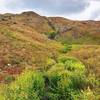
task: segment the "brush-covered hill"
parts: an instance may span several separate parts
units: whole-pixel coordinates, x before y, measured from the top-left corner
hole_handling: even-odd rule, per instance
[[[71,43],[78,44],[100,44],[100,21],[91,21],[93,20],[85,21],[74,21],[60,17],[47,17],[41,16],[35,13],[35,12],[30,11],[28,12],[24,12],[20,14],[9,14],[9,13],[2,15],[0,15],[0,22],[3,26],[4,25],[8,26],[13,29],[17,30],[21,29],[20,30],[26,29],[26,31],[28,27],[30,29],[28,30],[35,32],[49,35],[50,32],[54,32],[55,34],[54,39],[55,39],[64,43],[68,43],[73,44]]]
[[[68,43],[73,44],[71,43],[78,44],[100,44],[100,21],[74,21],[59,17],[53,17],[49,18],[49,20],[55,28],[57,30],[58,34],[56,37],[56,39],[65,43],[65,42]]]
[[[99,82],[100,76],[100,28],[100,21],[74,21],[67,19],[59,17],[49,17],[41,16],[34,12],[30,11],[28,12],[24,12],[20,14],[12,14],[8,13],[4,14],[0,14],[0,100],[38,100],[99,100],[100,96],[99,97],[100,88],[99,90],[100,84],[99,86],[100,80]]]
[[[59,17],[47,17],[41,16],[34,12],[30,11],[28,12],[24,12],[20,14],[9,14],[11,13],[1,14],[0,17],[0,66],[1,72],[6,73],[14,74],[15,73],[20,73],[21,71],[20,67],[23,69],[22,65],[23,66],[33,66],[41,69],[41,64],[45,64],[44,62],[48,59],[53,57],[57,55],[59,55],[59,51],[61,51],[63,47],[64,48],[63,52],[67,51],[63,44],[84,44],[93,45],[100,44],[100,22],[98,21],[74,21],[67,19]],[[1,79],[2,81],[2,76]]]
[[[48,24],[47,20],[45,20],[45,18],[40,16],[37,14],[33,12],[24,12],[24,13],[17,15],[12,14],[8,14],[0,15],[0,71],[0,81],[2,81],[4,77],[6,77],[8,74],[13,75],[21,73],[21,72],[26,66],[28,67],[32,67],[38,69],[43,69],[44,65],[46,61],[47,60],[58,54],[58,51],[64,46],[61,44],[56,42],[56,41],[48,39],[46,35],[42,34],[42,33],[51,31],[52,29]]]
[[[55,57],[59,55],[59,50],[60,52],[63,48],[65,50],[61,51],[65,53],[66,49],[63,44],[80,44],[91,45],[89,44],[95,45],[100,44],[100,29],[99,31],[100,26],[100,22],[98,21],[74,21],[59,17],[47,17],[41,16],[34,12],[30,11],[28,12],[24,12],[20,14],[9,14],[11,13],[1,14],[0,17],[0,60],[1,78],[2,81],[3,74],[8,74],[6,73],[12,74],[16,74],[21,72],[23,68],[23,66],[34,66],[35,69],[36,67],[41,69],[45,64],[47,59],[51,59],[51,58],[55,59]]]

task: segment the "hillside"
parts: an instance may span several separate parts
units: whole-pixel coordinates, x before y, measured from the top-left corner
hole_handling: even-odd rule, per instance
[[[42,16],[41,16],[35,13],[35,12],[30,11],[28,12],[24,12],[21,14],[8,14],[0,15],[0,23],[3,25],[9,26],[11,28],[16,30],[16,28],[20,29],[21,30],[25,29],[30,28],[30,31],[33,31],[44,34],[44,33],[53,32],[57,33],[55,37],[56,40],[63,42],[78,44],[80,43],[81,44],[100,44],[100,28],[99,30],[100,25],[100,21],[91,21],[93,20],[87,21],[74,21],[67,19],[59,17],[48,17],[50,18]]]
[[[24,12],[20,14],[12,14],[8,13],[4,14],[0,14],[0,94],[1,100],[58,100],[66,100],[66,98],[70,98],[67,100],[99,100],[100,96],[99,97],[100,88],[99,90],[100,76],[100,21],[74,21],[60,17],[48,17],[42,16],[34,12],[30,11],[28,12]],[[5,94],[9,91],[12,91],[11,94]],[[1,91],[3,87],[4,91]],[[3,94],[7,96],[5,98]]]
[[[21,15],[17,15],[9,14],[1,15],[0,20],[1,20],[0,23],[0,62],[1,76],[0,80],[2,81],[3,77],[8,76],[5,74],[17,74],[21,72],[23,68],[23,67],[27,66],[31,66],[36,67],[42,68],[42,63],[45,63],[45,60],[48,59],[53,56],[53,52],[56,55],[59,50],[59,49],[63,47],[60,43],[58,43],[55,41],[48,39],[44,34],[40,34],[45,31],[52,30],[50,26],[48,25],[46,20],[40,16],[32,12],[27,12],[29,13],[22,13]],[[40,30],[38,29],[40,26],[44,26],[42,24],[46,25],[45,28],[43,27],[40,28]],[[28,19],[31,20],[33,20],[33,22],[27,21]]]
[[[57,30],[58,34],[56,37],[57,40],[60,41],[72,44],[72,43],[77,44],[100,44],[100,39],[99,41],[100,37],[100,31],[99,29],[100,25],[100,21],[74,21],[59,17],[53,17],[49,18],[50,21],[55,28]]]

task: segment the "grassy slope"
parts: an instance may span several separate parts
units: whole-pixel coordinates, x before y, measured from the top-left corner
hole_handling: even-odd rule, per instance
[[[99,26],[100,28],[100,23],[99,21],[95,22],[97,21],[74,21],[66,19],[59,17],[52,17],[47,19],[49,19],[49,20],[58,32],[58,35],[56,36],[56,40],[60,41],[64,43],[73,44],[88,44],[86,45],[100,44],[100,33]]]
[[[43,17],[33,12],[24,12],[23,14],[17,15],[10,14],[0,15],[0,48],[1,46],[0,55],[0,65],[1,69],[5,69],[6,65],[8,68],[7,64],[12,64],[9,66],[13,67],[14,66],[19,66],[19,67],[24,65],[41,67],[44,63],[47,58],[49,58],[54,55],[58,55],[59,53],[59,49],[60,49],[64,46],[57,42],[56,42],[53,40],[48,39],[43,33],[48,32],[57,31],[58,33],[56,37],[56,40],[61,42],[66,43],[66,42],[72,44],[72,43],[77,44],[86,44],[83,46],[83,53],[81,49],[79,49],[79,52],[75,50],[75,51],[78,55],[80,51],[83,55],[79,55],[83,57],[84,57],[84,55],[88,55],[92,56],[92,53],[95,55],[99,55],[100,54],[99,52],[95,52],[95,46],[89,47],[89,49],[91,53],[87,54],[85,54],[87,51],[88,47],[87,46],[84,46],[90,44],[92,45],[99,44],[100,42],[100,36],[98,28],[99,28],[100,24],[99,22],[89,21],[83,21],[81,22],[77,21],[73,21],[66,19],[58,17],[54,17],[50,18]],[[99,50],[99,45],[97,46],[98,50],[97,51]],[[92,49],[92,52],[91,51],[90,49]],[[95,69],[96,67],[98,71],[98,69],[96,66]],[[99,64],[96,65],[99,66]]]
[[[24,13],[20,15],[11,15],[7,14],[0,17],[0,82],[6,82],[10,80],[8,76],[13,77],[11,76],[15,77],[16,75],[21,73],[26,67],[29,68],[40,70],[46,70],[46,64],[49,63],[51,68],[52,63],[57,63],[58,65],[54,65],[56,66],[60,66],[57,60],[58,57],[63,55],[68,56],[73,56],[81,60],[84,64],[88,70],[88,74],[93,73],[91,74],[96,74],[97,78],[99,78],[100,76],[100,67],[100,62],[99,64],[100,59],[99,54],[100,56],[100,39],[99,41],[100,36],[98,28],[99,27],[99,23],[95,22],[96,23],[92,22],[90,25],[90,22],[80,22],[72,21],[60,18],[61,19],[53,19],[53,22],[44,17],[40,16],[35,13],[31,12],[27,12],[29,13]],[[72,50],[70,52],[66,53],[62,53],[61,51],[64,47],[64,45],[58,42],[68,43],[73,44],[72,46]],[[42,34],[45,33],[51,32],[54,31],[58,31],[56,38],[57,41],[48,39],[46,35]],[[63,31],[62,27],[68,28],[66,32],[61,32]],[[55,69],[57,70],[52,69],[55,71],[58,70],[59,73],[59,68]],[[60,26],[60,30],[57,30],[59,26]],[[73,45],[75,44],[77,44],[77,45]],[[82,44],[84,45],[79,45]]]
[[[74,56],[79,59],[81,60],[79,61],[82,61],[88,70],[88,73],[94,73],[99,79],[100,77],[100,67],[99,69],[100,65],[100,45],[77,45],[75,46],[74,44],[74,49],[67,54],[67,56],[71,55],[69,56]]]
[[[47,59],[51,58],[54,54],[57,55],[58,55],[58,53],[59,49],[63,47],[61,44],[56,42],[52,40],[48,40],[47,37],[42,34],[36,32],[32,30],[32,31],[28,28],[24,30],[23,28],[17,28],[17,29],[4,25],[0,25],[0,70],[1,68],[0,75],[1,75],[0,79],[2,82],[2,79],[8,75],[19,74],[22,70],[24,68],[27,66],[32,67],[38,69],[42,69],[44,66],[46,59]]]

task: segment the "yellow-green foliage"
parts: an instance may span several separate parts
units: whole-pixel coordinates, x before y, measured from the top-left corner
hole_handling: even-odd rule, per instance
[[[79,71],[77,70],[81,71],[84,71],[85,69],[85,68],[84,64],[74,57],[67,57],[62,55],[58,58],[58,62],[65,64],[65,69],[76,71],[75,70]]]
[[[68,53],[66,52],[71,51],[72,47],[71,45],[64,44],[63,48],[61,48],[60,52],[63,53]]]
[[[15,81],[8,85],[3,86],[3,90],[1,91],[2,88],[0,88],[0,94],[1,98],[0,100],[43,100],[47,99],[52,100],[79,100],[81,97],[82,99],[80,100],[87,100],[91,98],[96,98],[95,94],[95,90],[94,92],[91,87],[93,85],[94,87],[97,83],[95,76],[92,76],[87,78],[84,72],[85,71],[81,72],[81,70],[73,71],[75,70],[70,70],[66,69],[64,64],[63,63],[60,63],[56,64],[45,72],[46,73],[37,71],[29,70],[28,69],[24,71],[21,75],[17,77]],[[95,82],[91,83],[92,79]],[[88,92],[87,90],[88,88]]]
[[[44,80],[42,74],[37,72],[26,70],[28,71],[26,71],[19,76],[16,80],[16,81],[12,83],[7,87],[6,91],[3,92],[5,92],[4,95],[5,100],[39,100],[39,97],[40,99],[42,95],[44,90]]]
[[[68,56],[72,56],[76,57],[83,62],[86,67],[88,75],[90,73],[94,74],[93,73],[99,78],[100,78],[100,69],[99,71],[100,67],[100,45],[79,45],[81,46],[77,48],[79,49],[75,49],[74,51],[74,49],[66,55]]]
[[[57,34],[57,32],[53,31],[51,32],[45,33],[48,37],[50,39],[55,39],[55,38]]]
[[[78,59],[71,57],[60,56],[62,57],[58,58],[58,64],[56,64],[48,70],[47,75],[49,79],[48,94],[51,99],[49,100],[60,100],[58,99],[63,100],[80,100],[78,99],[82,98],[82,94],[81,90],[83,90],[87,89],[87,88],[95,85],[96,87],[98,82],[95,78],[95,76],[92,76],[92,79],[89,76],[88,79],[86,75],[85,74],[85,67]],[[94,80],[95,81],[91,83],[92,80],[93,78]],[[94,97],[96,96],[93,93]],[[90,98],[92,98],[91,96],[90,94]],[[90,91],[92,91],[91,88]],[[89,81],[90,79],[91,81]],[[85,100],[84,98],[83,100]]]

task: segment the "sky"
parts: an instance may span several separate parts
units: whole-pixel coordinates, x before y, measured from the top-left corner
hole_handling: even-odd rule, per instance
[[[0,0],[0,13],[20,13],[24,11],[33,11],[41,15],[46,16],[57,16],[64,17],[69,19],[78,20],[100,20],[100,0]]]

